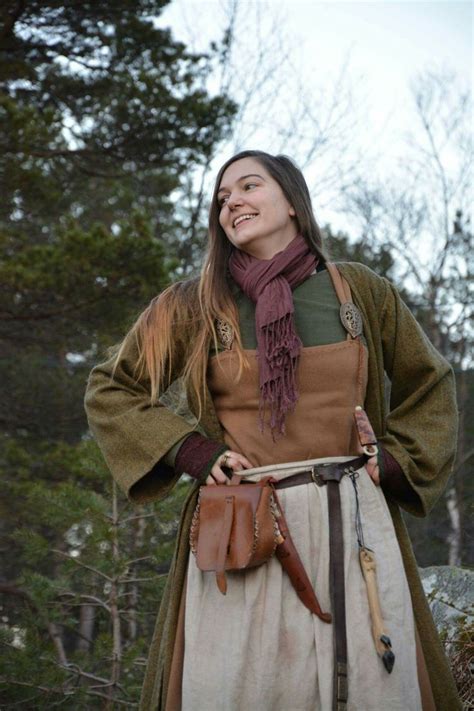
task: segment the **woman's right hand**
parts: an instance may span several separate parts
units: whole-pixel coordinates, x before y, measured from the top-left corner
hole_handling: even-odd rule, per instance
[[[376,486],[380,486],[380,472],[378,462],[377,455],[370,457],[367,461],[365,465],[367,472],[372,480]]]
[[[209,475],[206,480],[206,485],[226,484],[229,480],[222,468],[224,466],[234,472],[242,471],[253,467],[250,461],[243,455],[237,452],[230,450],[228,450],[220,455],[213,466]]]

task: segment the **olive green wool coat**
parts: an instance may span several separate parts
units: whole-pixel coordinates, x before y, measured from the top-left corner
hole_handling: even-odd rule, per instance
[[[457,413],[453,372],[450,366],[431,344],[392,285],[363,265],[350,262],[336,265],[351,287],[353,299],[361,311],[369,355],[369,376],[365,408],[380,443],[401,465],[407,486],[391,490],[389,481],[383,486],[403,558],[412,598],[415,617],[438,711],[452,711],[461,707],[450,671],[434,626],[421,584],[410,541],[400,511],[400,506],[415,516],[426,516],[444,490],[454,462],[456,441]],[[85,403],[91,430],[97,440],[112,474],[126,495],[138,503],[165,498],[179,477],[165,463],[155,466],[178,441],[196,427],[182,416],[161,405],[150,406],[149,383],[135,380],[133,370],[137,355],[136,343],[130,338],[112,378],[113,358],[94,369],[90,376]],[[198,491],[196,483],[184,505],[174,554],[150,649],[141,702],[142,711],[163,710],[166,696],[180,600],[189,556],[188,533]],[[211,438],[222,440],[223,436],[209,393],[199,426]],[[177,379],[182,372],[187,330],[177,325],[175,337],[181,339],[178,350],[181,354],[172,365],[172,378]],[[391,381],[390,403],[386,403],[384,371]],[[197,404],[190,396],[189,408],[197,414]]]

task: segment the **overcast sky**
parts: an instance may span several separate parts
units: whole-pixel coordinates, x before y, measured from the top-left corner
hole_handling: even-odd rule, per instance
[[[319,85],[335,80],[344,62],[348,60],[347,76],[356,100],[363,97],[364,120],[358,134],[362,145],[376,144],[384,149],[382,153],[388,172],[390,160],[400,156],[404,132],[414,128],[413,114],[410,106],[409,83],[421,70],[443,67],[455,71],[464,88],[473,87],[473,3],[448,0],[424,2],[405,1],[389,2],[385,0],[341,2],[300,2],[296,0],[241,0],[240,13],[251,15],[258,5],[267,19],[274,14],[283,18],[286,36],[292,48],[292,59],[308,87]],[[205,49],[210,39],[218,39],[225,24],[225,2],[181,0],[173,0],[163,13],[159,24],[172,27],[175,36],[198,49]],[[250,146],[272,151],[274,136],[268,131],[255,136]],[[256,52],[257,38],[241,37],[248,54],[252,42]],[[336,222],[335,216],[329,209],[324,216]],[[242,65],[248,61],[243,53]]]

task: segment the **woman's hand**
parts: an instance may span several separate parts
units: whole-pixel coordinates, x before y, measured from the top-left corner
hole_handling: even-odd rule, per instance
[[[378,460],[376,454],[368,459],[365,465],[367,471],[373,482],[378,486],[380,485],[380,472],[378,464]]]
[[[216,462],[213,466],[209,475],[206,480],[206,485],[225,484],[227,483],[229,479],[224,472],[222,468],[224,466],[234,472],[242,471],[253,467],[249,460],[243,455],[237,452],[230,450],[228,450],[219,456]]]

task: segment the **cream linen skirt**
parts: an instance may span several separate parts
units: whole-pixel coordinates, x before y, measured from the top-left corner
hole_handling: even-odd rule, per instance
[[[214,573],[202,573],[191,554],[187,579],[182,709],[188,711],[332,711],[333,627],[311,614],[298,598],[286,574],[275,556],[263,566],[227,575],[228,588],[226,597],[218,591]],[[356,501],[352,482],[348,476],[341,478],[340,489],[343,524],[348,658],[348,711],[416,711],[422,709],[417,674],[415,631],[410,594],[394,529],[384,496],[363,467],[358,472],[357,482],[365,544],[375,552],[382,613],[395,655],[395,664],[391,674],[387,673],[374,648],[365,582],[360,569],[355,524]],[[329,553],[327,488],[311,483],[278,491],[292,537],[324,611],[331,611],[329,588]],[[247,477],[254,481],[271,472],[279,479],[305,469],[308,464],[346,461],[352,457],[334,457],[246,470]]]

